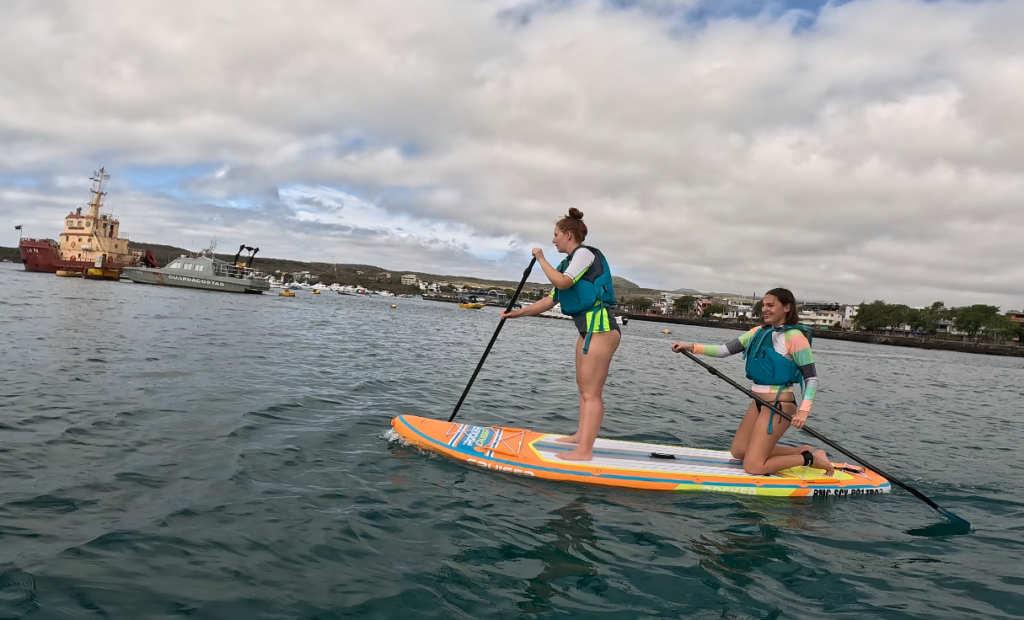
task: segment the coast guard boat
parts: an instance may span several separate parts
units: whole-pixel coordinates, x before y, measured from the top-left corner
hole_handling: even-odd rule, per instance
[[[213,251],[216,243],[211,243],[210,247],[195,254],[181,255],[162,268],[151,268],[129,267],[122,268],[122,273],[136,283],[184,287],[227,292],[260,294],[270,289],[270,276],[251,267],[255,254],[259,249],[242,245],[236,255],[234,264],[228,263],[215,257]],[[242,250],[248,250],[250,254],[244,263],[239,262]]]

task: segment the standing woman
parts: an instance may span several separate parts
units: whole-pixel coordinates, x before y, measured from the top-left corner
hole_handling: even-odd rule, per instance
[[[520,310],[502,313],[503,319],[538,315],[560,304],[562,313],[573,317],[579,335],[575,352],[576,378],[580,396],[580,419],[576,434],[558,440],[577,445],[575,449],[557,455],[564,460],[588,461],[592,459],[592,452],[604,415],[602,394],[612,357],[619,344],[621,335],[612,310],[615,300],[610,269],[602,252],[595,248],[583,245],[588,231],[583,221],[583,213],[572,207],[567,215],[555,224],[553,243],[557,251],[568,256],[555,268],[545,258],[541,248],[533,248],[532,253],[554,287],[550,296]]]
[[[789,427],[803,428],[811,409],[817,388],[817,377],[807,328],[798,324],[797,303],[789,289],[777,288],[767,292],[762,301],[762,315],[764,323],[725,345],[705,345],[677,342],[672,345],[673,352],[688,351],[713,357],[725,357],[742,352],[746,363],[746,377],[755,383],[751,390],[765,401],[772,401],[792,418],[792,423],[753,400],[738,428],[731,446],[732,457],[743,461],[744,470],[749,474],[763,475],[802,465],[823,469],[830,477],[835,470],[824,450],[812,450],[809,445],[794,447],[778,446],[778,442]],[[803,385],[803,398],[798,411],[791,386],[798,382]]]

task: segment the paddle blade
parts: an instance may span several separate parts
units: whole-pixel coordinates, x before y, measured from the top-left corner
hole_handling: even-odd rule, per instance
[[[951,524],[964,531],[964,533],[969,533],[972,528],[971,524],[966,520],[958,516],[947,510],[944,509],[939,512],[952,523]]]
[[[966,535],[971,533],[972,527],[970,523],[964,519],[945,509],[940,507],[936,508],[937,512],[947,519],[948,521],[936,523],[925,527],[912,529],[905,533],[913,536],[932,537],[940,537],[960,535]]]

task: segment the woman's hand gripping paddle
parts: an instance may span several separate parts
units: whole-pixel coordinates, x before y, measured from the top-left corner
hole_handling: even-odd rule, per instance
[[[466,387],[454,409],[449,419],[451,423],[456,416],[478,375],[506,320],[503,317],[499,322],[481,358]],[[524,271],[522,279],[507,306],[506,312],[510,312],[513,308],[538,258],[534,257]]]
[[[949,530],[932,526],[910,531],[913,535],[932,535],[965,534],[970,533],[971,525],[968,521],[943,508],[919,491],[885,472],[825,437],[804,424],[802,430],[862,465],[884,477],[891,483],[909,492],[919,499],[927,504],[948,520],[953,527]],[[779,408],[764,400],[720,372],[715,368],[699,359],[689,351],[681,350],[683,354],[706,369],[710,373],[722,379],[752,399],[788,420],[792,421],[791,417]]]

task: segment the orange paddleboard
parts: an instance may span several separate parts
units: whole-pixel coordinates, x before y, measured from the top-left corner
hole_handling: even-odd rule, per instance
[[[593,460],[585,462],[564,461],[557,454],[573,449],[573,445],[557,441],[562,435],[538,433],[530,430],[491,426],[476,426],[414,416],[400,416],[392,419],[392,426],[398,434],[412,444],[486,470],[543,479],[663,491],[702,491],[769,496],[806,497],[829,497],[886,493],[890,491],[890,483],[875,472],[856,465],[836,464],[835,477],[827,477],[821,469],[799,466],[769,475],[752,475],[743,471],[742,462],[735,459],[728,452],[634,442],[599,439],[595,443]]]

